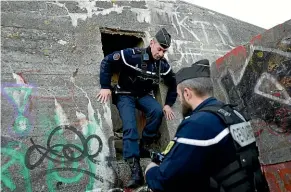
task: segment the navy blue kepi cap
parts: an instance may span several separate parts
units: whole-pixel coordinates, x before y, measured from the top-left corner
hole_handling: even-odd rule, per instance
[[[165,28],[160,29],[156,34],[155,37],[158,42],[163,48],[167,48],[170,47],[171,41],[171,35],[167,32]]]
[[[209,60],[205,59],[204,59],[196,62],[189,67],[185,67],[179,70],[176,74],[176,79],[177,85],[183,81],[189,79],[197,78],[202,77],[210,77],[210,71]]]

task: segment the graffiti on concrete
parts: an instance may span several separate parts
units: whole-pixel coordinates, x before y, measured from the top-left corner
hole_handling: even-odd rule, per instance
[[[15,175],[11,175],[18,166],[19,168],[18,173],[18,177],[23,178],[24,180],[25,185],[25,190],[28,192],[32,192],[32,187],[29,169],[26,168],[24,160],[24,154],[22,154],[20,149],[23,148],[23,145],[15,142],[9,142],[5,147],[1,147],[1,181],[3,184],[1,188],[1,190],[7,191],[5,189],[5,188],[10,189],[8,190],[13,191],[23,189],[22,187],[18,187],[14,180]]]
[[[223,23],[219,24],[214,23],[210,23],[206,21],[193,20],[189,15],[185,16],[180,16],[181,13],[175,11],[173,16],[175,20],[174,24],[177,23],[178,27],[176,27],[176,31],[178,36],[185,38],[185,34],[189,34],[191,38],[195,39],[198,42],[202,43],[201,45],[203,48],[203,44],[209,45],[214,44],[218,49],[221,45],[225,45],[230,47],[228,48],[233,48],[234,44],[235,45],[231,37],[227,28]],[[214,39],[208,37],[214,34],[209,34],[209,30],[206,30],[205,26],[207,26],[207,28],[211,28],[216,32],[220,39],[218,40]],[[202,31],[201,35],[196,32],[194,30],[197,25],[200,25]],[[196,50],[201,50],[199,46]]]
[[[89,136],[90,137],[85,138],[82,133],[75,128],[71,126],[59,126],[54,129],[49,136],[47,142],[47,146],[45,147],[35,144],[32,138],[30,140],[33,145],[29,147],[26,153],[25,158],[25,164],[27,168],[32,170],[33,169],[41,164],[44,159],[47,158],[51,160],[52,161],[60,163],[66,163],[77,162],[85,158],[87,158],[92,162],[96,163],[97,162],[94,158],[98,156],[98,155],[102,150],[102,145],[103,147],[102,141],[99,136],[98,136],[94,134]],[[82,147],[78,147],[77,145],[71,144],[56,144],[51,146],[51,141],[56,132],[61,131],[65,131],[68,130],[72,132],[77,135],[78,139],[82,142]],[[91,139],[96,139],[98,142],[98,147],[97,151],[93,154],[89,154],[88,149],[88,144]],[[32,164],[30,162],[30,158],[32,154],[35,150],[41,154],[42,156],[41,157],[36,163]],[[53,155],[66,160],[62,161],[58,160],[50,156],[51,155]],[[77,151],[81,154],[79,156],[75,156],[73,151]],[[61,148],[58,151],[57,148]],[[61,152],[63,153],[58,153]]]
[[[32,145],[21,153],[15,150],[5,149],[1,153],[15,154],[16,160],[12,160],[3,165],[5,169],[2,169],[1,176],[4,186],[8,188],[12,191],[18,186],[22,186],[18,179],[14,180],[15,174],[6,168],[13,164],[14,162],[19,161],[23,167],[24,174],[23,178],[30,180],[30,175],[33,170],[41,169],[45,171],[46,177],[44,177],[49,191],[55,191],[69,186],[66,184],[75,184],[79,183],[84,185],[84,191],[89,191],[95,189],[109,189],[114,186],[114,181],[119,179],[112,163],[115,161],[109,147],[109,142],[112,143],[112,139],[107,141],[102,126],[101,116],[98,110],[98,120],[95,116],[95,113],[90,100],[86,92],[81,88],[77,86],[74,81],[73,85],[84,93],[88,101],[88,118],[81,111],[76,111],[77,123],[73,123],[74,127],[72,126],[63,106],[54,95],[50,93],[54,103],[54,115],[46,114],[46,109],[37,115],[38,124],[44,131],[46,138],[44,141],[39,141],[38,137],[31,137],[30,142]],[[33,135],[29,129],[34,121],[30,118],[30,99],[38,99],[42,104],[47,103],[51,103],[51,99],[45,101],[45,98],[32,95],[34,89],[45,89],[40,87],[34,87],[24,82],[22,76],[17,76],[17,84],[11,84],[7,83],[2,85],[2,92],[15,107],[17,115],[14,119],[27,118],[30,124],[25,123],[26,129],[21,129],[20,136],[25,136]],[[33,184],[25,184],[27,191],[32,191]],[[110,116],[105,118],[107,124]],[[104,112],[108,113],[105,106]],[[13,130],[20,127],[15,127]],[[26,137],[21,138],[25,140]],[[42,144],[46,141],[46,144]]]
[[[222,56],[225,52],[234,47],[234,44],[228,31],[227,27],[223,24],[219,24],[211,23],[204,21],[194,21],[187,16],[186,16],[180,21],[177,19],[181,17],[175,17],[177,21],[175,22],[179,27],[179,31],[177,27],[177,32],[178,36],[183,38],[180,40],[174,39],[169,51],[169,58],[173,59],[174,64],[180,67],[182,63],[186,63],[190,64],[194,61],[199,59],[206,55],[211,60],[218,57],[218,56]],[[195,35],[195,29],[196,31],[195,25],[199,24],[208,25],[208,28],[213,28],[213,30],[206,30],[202,26],[203,33],[199,34],[203,36]],[[185,38],[184,34],[187,34],[193,37],[196,41],[190,40],[186,40],[189,38]],[[221,38],[212,40],[212,38],[208,38],[208,36],[218,36]],[[217,31],[217,34],[209,34],[210,31]]]
[[[243,46],[238,47],[223,57],[216,61],[216,65],[220,74],[215,77],[218,81],[219,87],[226,101],[232,103],[237,103],[240,110],[244,111],[254,118],[259,118],[265,121],[269,125],[274,124],[281,128],[278,132],[287,132],[291,127],[290,111],[291,109],[291,87],[289,81],[291,73],[291,54],[279,54],[281,51],[274,51],[270,52],[266,51],[262,51],[259,47],[255,47],[253,45]],[[224,66],[220,65],[224,62]],[[275,65],[278,67],[271,67]]]
[[[290,148],[291,134],[291,52],[290,29],[287,25],[280,25],[262,34],[255,37],[246,45],[237,47],[216,61],[211,67],[212,72],[216,89],[216,93],[219,98],[229,103],[237,104],[237,109],[250,117],[257,139],[257,144],[260,154],[260,161],[265,171],[269,186],[272,191],[290,191],[290,167],[291,153]]]
[[[10,134],[17,137],[22,136],[28,135],[31,131],[32,127],[31,123],[33,122],[31,117],[29,114],[29,99],[32,93],[33,87],[26,84],[13,84],[5,83],[1,85],[2,92],[5,97],[10,101],[11,105],[14,106],[15,116],[12,123],[11,122],[11,127],[9,127]]]
[[[161,20],[160,23],[162,23],[161,18],[166,18],[170,21],[173,28],[174,28],[172,33],[174,37],[172,43],[168,53],[168,58],[173,66],[178,70],[178,68],[182,67],[182,64],[190,64],[194,61],[207,57],[211,61],[213,61],[219,57],[224,55],[228,51],[236,46],[237,42],[234,42],[233,37],[227,25],[222,22],[213,19],[213,22],[209,22],[209,18],[213,17],[209,14],[208,18],[198,17],[198,18],[191,14],[191,10],[186,10],[190,8],[185,5],[176,5],[169,3],[163,3],[163,11],[153,3],[149,2],[148,3],[152,9],[152,13],[155,20]],[[198,11],[202,11],[200,10],[197,8]]]
[[[69,125],[69,121],[64,109],[59,102],[55,101],[55,114],[54,119],[55,123],[53,123],[44,115],[41,122],[45,124],[44,126],[48,126],[57,125],[57,127],[50,132],[47,138],[46,146],[39,145],[31,138],[30,140],[32,144],[28,149],[25,156],[25,163],[28,169],[33,170],[40,166],[47,158],[46,180],[49,191],[55,191],[64,187],[68,184],[78,183],[82,183],[86,181],[86,190],[92,190],[96,188],[95,184],[97,179],[101,183],[107,183],[113,187],[113,182],[106,177],[100,170],[105,166],[101,156],[103,156],[104,142],[98,135],[94,134],[99,125],[97,121],[92,120],[94,113],[90,116],[88,120],[84,114],[80,112],[75,112],[78,119],[78,126],[83,131],[79,131],[76,127]],[[39,158],[33,158],[37,154]],[[89,105],[89,109],[91,110],[91,105]],[[74,140],[68,139],[70,138],[74,138]],[[88,176],[84,178],[84,174]]]
[[[104,132],[101,129],[101,119],[98,111],[98,122],[95,118],[95,113],[90,100],[86,92],[81,88],[74,84],[79,89],[84,92],[89,102],[88,105],[88,120],[86,115],[81,112],[76,111],[76,115],[78,120],[78,124],[82,131],[79,131],[71,126],[69,126],[69,121],[65,112],[60,103],[55,100],[55,121],[58,126],[53,133],[52,131],[48,139],[48,143],[50,138],[57,133],[63,135],[63,138],[67,138],[64,131],[65,131],[64,127],[66,128],[75,135],[74,143],[80,143],[80,145],[72,145],[70,140],[62,140],[63,144],[53,145],[58,148],[58,154],[52,154],[52,158],[57,159],[63,163],[61,163],[62,167],[59,167],[57,162],[53,161],[48,161],[47,180],[47,184],[53,192],[54,188],[49,186],[63,187],[62,183],[81,183],[87,180],[83,175],[85,174],[89,176],[87,181],[86,190],[92,190],[98,188],[109,188],[109,186],[113,186],[112,180],[110,179],[112,170],[107,165],[105,156],[108,146],[105,140]],[[66,176],[61,176],[66,173],[71,173],[70,177]],[[68,162],[72,166],[65,166]],[[52,150],[54,146],[50,146]],[[62,151],[62,155],[59,154]]]
[[[147,2],[151,8],[152,12],[157,15],[155,19],[159,21],[162,18],[167,18],[170,22],[174,28],[176,33],[175,35],[183,40],[188,40],[188,43],[193,43],[197,45],[196,50],[199,51],[205,45],[211,45],[217,48],[223,45],[229,48],[234,48],[235,44],[233,40],[227,27],[223,23],[218,21],[216,22],[209,22],[209,19],[205,20],[203,17],[199,17],[203,19],[197,19],[194,14],[191,13],[191,11],[187,5],[171,3],[161,3],[163,7],[162,11],[159,6],[153,2]],[[208,18],[212,18],[212,15],[208,15]],[[197,10],[201,11],[198,7]],[[202,43],[200,47],[200,43]]]
[[[94,0],[90,2],[85,2],[79,1],[77,5],[77,7],[83,10],[86,10],[86,12],[83,11],[79,13],[76,13],[75,10],[69,10],[66,5],[66,3],[58,3],[48,2],[48,4],[56,5],[64,9],[69,17],[71,18],[72,24],[75,28],[76,27],[78,23],[78,19],[85,20],[88,18],[92,18],[93,15],[97,16],[100,15],[107,15],[113,12],[120,14],[125,10],[130,8],[132,12],[136,13],[136,17],[137,21],[142,22],[150,23],[151,19],[150,15],[150,11],[147,9],[137,8],[133,8],[130,6],[120,6],[117,4],[113,2],[111,7],[107,8],[97,6],[96,0]]]
[[[287,131],[290,127],[291,123],[288,112],[291,108],[290,109],[291,102],[289,94],[290,94],[290,86],[280,83],[281,79],[289,76],[290,67],[291,65],[280,65],[286,69],[283,74],[279,75],[280,71],[277,69],[270,71],[264,70],[265,66],[263,63],[267,61],[268,63],[272,62],[272,58],[276,57],[278,63],[289,58],[282,57],[276,54],[269,52],[263,52],[259,50],[255,50],[253,54],[252,58],[245,73],[241,73],[243,77],[239,82],[239,84],[235,85],[235,84],[227,90],[235,91],[233,86],[236,86],[236,91],[240,91],[246,93],[240,97],[238,92],[229,102],[233,102],[237,99],[242,102],[240,104],[242,108],[245,108],[254,117],[260,118],[265,121],[269,124],[274,123],[283,130]],[[222,82],[226,87],[230,85],[227,77],[223,77]],[[248,91],[246,86],[250,86],[254,88]],[[250,106],[251,103],[251,109],[246,106]],[[290,63],[291,59],[287,61]],[[242,97],[247,96],[244,98]]]
[[[285,163],[270,165],[262,166],[262,168],[264,172],[266,177],[271,184],[269,185],[270,187],[270,191],[291,191],[291,162],[287,162]]]
[[[157,27],[164,25],[173,35],[173,43],[169,52],[172,64],[178,67],[180,63],[189,63],[201,57],[208,57],[215,58],[234,46],[237,42],[244,38],[242,34],[237,35],[230,26],[237,22],[230,19],[225,22],[215,16],[205,17],[199,13],[195,14],[191,10],[183,11],[187,5],[174,2],[123,2],[119,1],[103,2],[93,0],[89,1],[67,2],[62,1],[50,2],[5,2],[5,16],[4,31],[9,34],[3,36],[5,51],[5,60],[6,66],[3,73],[5,74],[12,72],[17,85],[10,85],[1,92],[11,101],[7,108],[13,108],[16,114],[11,126],[10,132],[16,134],[4,133],[10,136],[21,135],[21,141],[29,147],[19,154],[24,168],[31,176],[33,191],[55,191],[59,190],[84,191],[100,191],[107,190],[113,187],[120,187],[118,177],[125,179],[124,172],[118,170],[120,161],[116,163],[113,139],[111,112],[107,105],[98,105],[96,101],[88,99],[94,97],[98,87],[96,74],[91,72],[98,68],[97,63],[102,54],[102,49],[98,29],[106,23],[106,27],[121,28],[125,30],[140,30],[153,34]],[[20,182],[15,178],[16,172],[7,169],[3,175],[7,176],[6,185],[9,189],[3,191],[18,190],[18,186],[23,189],[31,186]],[[130,18],[135,23],[127,28],[127,24],[122,22]],[[116,18],[116,14],[123,17],[112,23],[112,18]],[[15,12],[22,19],[11,19]],[[161,22],[157,23],[156,16],[160,18]],[[278,111],[278,116],[283,114],[283,111]],[[170,9],[158,9],[164,6]],[[73,72],[71,79],[67,78]],[[29,22],[32,18],[36,22]],[[5,118],[10,116],[3,114]]]

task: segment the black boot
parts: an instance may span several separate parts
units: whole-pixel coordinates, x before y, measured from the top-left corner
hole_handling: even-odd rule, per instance
[[[127,161],[130,167],[131,171],[131,177],[127,185],[125,186],[128,188],[136,188],[143,185],[144,179],[142,169],[140,165],[139,159],[135,158],[130,158],[132,159],[127,159]]]
[[[152,143],[148,142],[144,141],[146,140],[141,139],[139,146],[140,153],[140,157],[143,158],[150,158],[150,150],[151,152],[150,145]]]
[[[140,140],[139,148],[140,152],[140,157],[143,158],[149,158],[151,157],[150,154],[152,150],[150,146],[154,143],[158,141],[162,135],[158,132],[155,137],[152,138],[144,137]]]

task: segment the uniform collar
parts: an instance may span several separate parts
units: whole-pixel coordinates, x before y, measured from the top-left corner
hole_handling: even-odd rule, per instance
[[[198,105],[193,111],[189,112],[187,116],[186,115],[184,119],[187,119],[188,118],[193,114],[201,109],[201,108],[210,104],[213,104],[217,102],[217,99],[213,97],[210,97],[208,98]]]
[[[153,62],[157,61],[153,58],[153,56],[152,55],[150,46],[149,45],[146,49],[146,53],[147,52],[149,56],[149,60]]]
[[[199,111],[199,110],[205,106],[210,105],[208,104],[213,104],[217,102],[217,99],[213,97],[210,97],[208,98],[201,103],[193,110],[192,114],[195,112]]]

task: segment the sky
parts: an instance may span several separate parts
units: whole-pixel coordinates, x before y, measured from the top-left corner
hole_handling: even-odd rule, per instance
[[[273,27],[286,21],[291,19],[291,0],[181,0],[218,12],[232,17],[255,25],[263,28],[268,29]]]

